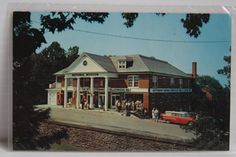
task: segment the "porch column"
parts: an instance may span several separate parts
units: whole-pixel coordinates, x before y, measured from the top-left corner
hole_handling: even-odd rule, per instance
[[[55,86],[57,89],[57,77],[56,75],[55,82]]]
[[[80,78],[77,78],[77,86],[76,99],[76,108],[78,109],[80,105],[81,102],[80,97]]]
[[[105,77],[105,105],[104,110],[107,111],[108,109],[108,77]]]
[[[64,89],[64,108],[66,108],[67,102],[67,78],[65,76]]]
[[[94,79],[92,76],[90,79],[90,108],[93,108],[93,102],[94,88]]]

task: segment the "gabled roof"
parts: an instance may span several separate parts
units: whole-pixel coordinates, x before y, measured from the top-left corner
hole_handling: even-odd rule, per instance
[[[103,68],[108,72],[117,72],[116,69],[113,64],[110,58],[106,56],[102,56],[90,53],[85,52],[84,54],[85,54],[91,58],[92,59]]]
[[[114,56],[109,57],[107,56],[103,56],[95,54],[85,52],[80,55],[80,57],[75,60],[70,66],[61,70],[56,73],[55,74],[55,75],[59,75],[64,74],[70,69],[77,64],[80,59],[85,56],[89,57],[105,70],[108,72],[112,72],[117,73],[115,72],[124,73],[130,73],[135,72],[133,73],[139,72],[156,73],[164,75],[169,75],[181,77],[190,77],[190,76],[169,63],[168,62],[153,58],[154,57],[148,57],[141,55],[134,55]],[[118,66],[118,62],[121,60],[131,61],[133,62],[132,66],[126,68],[121,70]]]
[[[65,68],[53,74],[56,75],[64,75],[66,73],[67,69],[68,68]]]
[[[82,58],[85,56],[86,56],[93,60],[94,61],[105,70],[108,72],[117,72],[112,62],[109,57],[105,56],[102,56],[90,53],[85,52],[81,54],[72,64],[65,68],[53,74],[56,75],[61,75],[65,74],[70,71],[73,67],[77,65],[77,64],[80,60]]]

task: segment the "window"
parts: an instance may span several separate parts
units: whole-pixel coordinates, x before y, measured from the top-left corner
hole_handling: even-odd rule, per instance
[[[68,78],[68,86],[73,86],[73,78]]]
[[[103,87],[104,86],[103,81],[104,80],[100,80],[100,87]]]
[[[175,84],[174,79],[175,78],[170,78],[170,85],[174,86],[173,85]]]
[[[138,87],[138,83],[139,79],[137,75],[131,75],[129,76],[128,77],[128,87]]]
[[[138,87],[138,80],[139,82],[138,76],[134,76],[134,87]]]
[[[179,79],[180,88],[182,88],[183,83],[183,79]]]
[[[152,76],[152,80],[153,86],[154,88],[158,87],[158,77],[156,76]]]
[[[90,85],[90,79],[88,78],[83,78],[82,81],[83,87],[89,87]]]
[[[87,65],[87,61],[85,59],[83,62],[84,67],[85,66]]]
[[[126,68],[132,67],[133,65],[133,61],[126,61]]]
[[[133,76],[128,76],[128,86],[131,87],[133,86]]]
[[[125,69],[126,67],[126,61],[119,61],[118,64],[119,69]]]

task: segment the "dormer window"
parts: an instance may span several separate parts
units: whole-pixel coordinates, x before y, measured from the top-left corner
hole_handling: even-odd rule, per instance
[[[122,60],[121,59],[118,63],[119,70],[120,69],[126,69],[126,61]]]

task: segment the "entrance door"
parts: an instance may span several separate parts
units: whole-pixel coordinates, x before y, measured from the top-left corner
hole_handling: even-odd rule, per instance
[[[98,107],[100,107],[104,106],[105,102],[105,95],[103,94],[99,94],[98,99]]]
[[[116,100],[119,100],[119,95],[112,95],[111,103],[111,105],[112,103],[111,108],[116,108],[116,103],[115,105]]]

